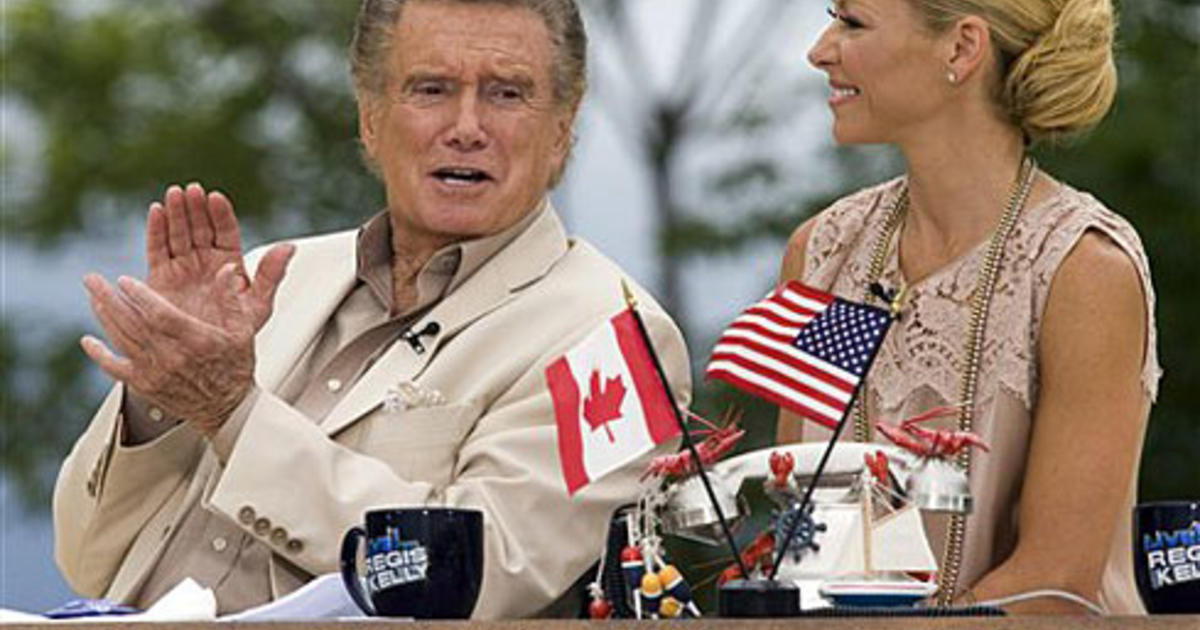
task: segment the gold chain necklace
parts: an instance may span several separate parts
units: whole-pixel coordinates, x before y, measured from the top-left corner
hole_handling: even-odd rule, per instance
[[[967,358],[960,384],[958,431],[973,431],[975,400],[983,337],[1003,257],[1004,247],[1029,196],[1036,171],[1036,162],[1029,156],[1022,160],[1017,177],[1014,181],[1006,208],[998,225],[990,237],[985,259],[977,275],[976,284],[971,297],[971,311],[964,353]],[[937,605],[943,607],[951,605],[958,578],[966,529],[966,514],[953,514],[942,557]],[[907,210],[909,203],[908,187],[905,183],[897,201],[890,210],[873,249],[863,301],[868,303],[874,297],[870,287],[879,282],[890,249],[889,245]],[[866,388],[862,387],[855,409],[855,440],[866,443],[872,436],[866,413]],[[956,463],[969,475],[971,463],[971,449],[963,449],[957,456]],[[893,304],[889,305],[895,313],[906,289],[901,287]]]

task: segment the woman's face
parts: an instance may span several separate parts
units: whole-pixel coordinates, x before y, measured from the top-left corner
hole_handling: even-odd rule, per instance
[[[945,111],[948,94],[948,54],[952,49],[925,28],[908,0],[837,0],[830,12],[834,19],[808,53],[809,63],[828,74],[832,94],[828,101],[834,115],[834,137],[840,143],[897,143],[919,132]]]

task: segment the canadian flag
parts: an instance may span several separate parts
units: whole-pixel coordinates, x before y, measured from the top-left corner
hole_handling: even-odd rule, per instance
[[[604,323],[548,367],[545,372],[555,411],[560,459],[569,495],[573,495],[590,482],[627,463],[662,442],[680,434],[671,397],[665,387],[635,313],[629,308]]]

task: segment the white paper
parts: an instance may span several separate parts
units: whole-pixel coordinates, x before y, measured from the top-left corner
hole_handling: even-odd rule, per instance
[[[317,577],[299,589],[275,601],[238,613],[222,617],[219,621],[313,620],[317,619],[360,618],[366,617],[346,592],[340,573],[328,573]]]
[[[91,624],[109,623],[209,621],[216,619],[216,600],[211,590],[202,587],[190,578],[186,578],[161,598],[147,610],[137,614],[88,616],[60,619],[55,619],[8,610],[0,610],[0,623],[32,623],[53,625],[78,623]]]
[[[217,604],[212,590],[202,587],[190,578],[186,578],[164,595],[147,610],[142,613],[115,617],[83,618],[85,620],[138,621],[199,621],[214,620],[216,616]]]
[[[42,616],[10,609],[4,609],[0,608],[0,624],[33,623],[39,623],[48,621],[48,619]]]

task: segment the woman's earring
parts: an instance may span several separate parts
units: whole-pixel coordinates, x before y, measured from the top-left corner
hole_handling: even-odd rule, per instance
[[[946,76],[950,84],[956,84],[958,79],[956,74],[952,71],[949,71]]]

